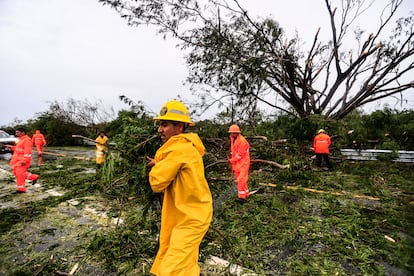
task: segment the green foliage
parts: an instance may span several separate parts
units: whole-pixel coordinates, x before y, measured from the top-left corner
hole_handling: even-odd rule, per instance
[[[395,207],[370,204],[344,197],[320,195],[298,190],[277,189],[268,187],[259,194],[252,196],[246,204],[241,207],[235,202],[229,201],[219,209],[215,209],[215,220],[206,238],[209,242],[203,250],[213,255],[218,255],[235,263],[239,263],[259,274],[272,275],[295,275],[299,274],[314,275],[347,275],[352,274],[387,275],[390,268],[382,266],[381,263],[389,263],[395,266],[410,269],[407,263],[412,245],[391,254],[383,254],[395,247],[384,239],[384,234],[395,237],[401,226],[407,234],[412,231],[403,226],[411,216],[408,205],[398,209],[399,214],[393,212]],[[361,185],[347,175],[339,188],[325,178],[329,176],[314,172],[309,184],[314,187],[319,187],[325,182],[324,191],[353,190],[362,189]],[[279,174],[275,182],[283,181]],[[403,221],[390,221],[399,218]],[[391,201],[399,202],[397,197]],[[407,166],[404,174],[410,170]],[[347,169],[355,169],[350,165]],[[409,180],[414,176],[410,173]],[[409,240],[403,239],[404,244]]]
[[[309,169],[308,161],[300,147],[290,146],[295,155],[290,158],[291,168],[284,170],[254,165],[250,172],[249,189],[254,190],[262,188],[242,205],[236,202],[235,184],[231,180],[231,172],[228,166],[219,164],[209,167],[210,158],[206,164],[206,172],[214,199],[214,216],[211,227],[201,245],[200,252],[202,262],[211,255],[218,256],[251,270],[260,275],[389,275],[395,273],[407,275],[413,272],[413,266],[414,206],[412,202],[414,172],[410,165],[381,162],[341,163],[333,173]],[[1,215],[4,219],[1,231],[2,236],[10,233],[11,238],[8,243],[2,238],[0,253],[5,256],[14,250],[20,227],[48,213],[49,209],[74,198],[79,199],[79,209],[89,203],[92,196],[100,196],[109,217],[122,217],[125,223],[112,227],[94,225],[87,233],[93,232],[77,250],[54,255],[55,259],[40,257],[31,257],[31,261],[20,265],[15,271],[29,274],[36,268],[35,273],[47,275],[62,271],[70,271],[71,266],[63,260],[72,256],[84,256],[81,267],[88,267],[91,261],[98,263],[103,275],[147,275],[157,249],[159,228],[159,207],[146,211],[142,203],[150,200],[145,192],[139,193],[135,180],[147,181],[145,163],[131,164],[116,161],[101,172],[112,169],[114,173],[102,182],[102,175],[88,174],[85,169],[95,164],[89,160],[60,159],[32,169],[42,177],[45,189],[63,187],[67,193],[61,197],[51,197],[27,204],[17,209],[3,209]],[[150,139],[153,132],[153,124],[148,124],[145,118],[131,118],[126,116],[126,133],[120,133],[119,140],[138,137],[133,145],[124,144],[125,149],[110,148],[110,154],[128,154],[130,163],[142,154],[149,154],[157,147],[155,139]],[[221,153],[225,147],[216,141],[207,143],[208,152]],[[255,148],[268,148],[267,141],[252,141]],[[354,195],[376,196],[381,200],[357,199]],[[286,154],[290,151],[277,148],[277,154]],[[257,152],[258,156],[270,156],[271,149],[265,153]],[[321,190],[327,193],[312,192],[304,188]],[[144,141],[148,148],[136,146]],[[267,183],[276,184],[276,187],[261,185]],[[0,261],[1,269],[9,265]],[[143,182],[141,188],[150,186]],[[347,192],[342,195],[334,194],[338,192]],[[390,236],[395,242],[386,239]],[[229,275],[224,272],[216,275]]]
[[[28,125],[29,133],[34,134],[35,130],[39,129],[44,135],[48,146],[71,146],[76,145],[76,141],[72,138],[72,134],[77,134],[84,135],[84,128],[72,122],[69,122],[60,117],[58,117],[52,113],[45,113],[37,118],[37,120],[31,120]]]
[[[267,121],[257,125],[257,132],[261,135],[265,134],[275,139],[288,138],[290,142],[299,144],[306,143],[312,143],[313,138],[319,128],[324,128],[330,136],[333,142],[332,147],[333,151],[340,148],[355,148],[359,149],[376,148],[394,150],[414,150],[414,111],[402,111],[385,109],[376,111],[370,114],[363,114],[357,111],[350,113],[347,117],[342,120],[328,120],[318,115],[310,116],[306,119],[301,119],[288,115],[280,115],[273,121]]]
[[[130,213],[125,225],[105,233],[106,232],[97,233],[93,238],[89,244],[87,250],[98,262],[103,264],[108,271],[117,271],[117,275],[128,274],[146,265],[146,270],[140,272],[144,274],[149,274],[149,269],[151,265],[148,261],[148,257],[156,255],[156,250],[158,246],[158,240],[153,237],[158,234],[157,219],[152,216],[148,216],[144,219],[141,215]]]
[[[153,119],[148,117],[145,113],[138,114],[131,112],[125,112],[120,114],[119,122],[120,122],[119,132],[114,136],[112,140],[114,144],[107,155],[109,159],[103,168],[102,173],[102,179],[105,184],[104,188],[105,192],[115,197],[119,197],[126,198],[132,195],[137,196],[143,205],[145,210],[158,206],[160,202],[160,196],[153,193],[148,182],[147,156],[154,157],[156,151],[160,145]],[[112,157],[117,155],[117,158]]]
[[[395,271],[413,273],[413,261],[414,211],[412,201],[414,174],[410,165],[381,162],[350,163],[338,161],[334,172],[325,172],[313,169],[310,158],[313,154],[309,147],[316,131],[322,127],[333,136],[333,148],[346,146],[367,147],[366,139],[379,140],[376,146],[387,149],[412,149],[412,126],[413,112],[385,110],[368,116],[354,111],[346,120],[328,121],[321,116],[310,116],[303,121],[291,115],[280,115],[273,120],[259,121],[254,126],[246,124],[241,127],[251,143],[251,157],[290,165],[289,169],[279,169],[263,164],[252,164],[249,177],[249,190],[260,190],[243,205],[238,204],[230,167],[226,160],[229,151],[228,124],[206,121],[199,122],[191,131],[198,132],[206,147],[207,153],[204,157],[205,171],[214,199],[214,218],[211,227],[201,245],[201,261],[212,255],[219,256],[263,275],[389,275]],[[5,235],[19,226],[21,222],[30,222],[47,213],[47,209],[73,198],[80,198],[79,209],[88,203],[88,196],[101,196],[109,208],[106,214],[110,217],[123,217],[126,224],[119,224],[113,229],[100,229],[86,242],[87,256],[100,264],[108,274],[129,275],[146,275],[157,250],[161,196],[153,193],[148,182],[147,156],[153,156],[160,145],[153,120],[143,108],[136,111],[122,111],[114,122],[98,126],[110,132],[113,145],[109,146],[104,165],[97,174],[85,173],[94,163],[88,160],[59,159],[39,167],[33,168],[33,172],[41,174],[42,184],[46,188],[63,187],[67,192],[61,197],[52,197],[14,209],[3,208],[1,212],[0,234]],[[69,271],[68,264],[58,259],[39,258],[14,271],[29,274],[35,266],[39,275],[55,273],[57,269]],[[57,118],[45,116],[30,123],[31,127],[57,131],[64,123]],[[14,245],[3,246],[0,250],[0,255],[7,254]],[[357,198],[353,195],[379,197],[379,201]],[[82,128],[68,124],[67,129],[79,132]],[[274,142],[282,137],[288,140],[280,144]],[[326,193],[310,192],[312,188]],[[253,137],[256,135],[264,136],[268,139]],[[393,243],[384,237],[393,237]],[[72,133],[63,131],[65,137]]]
[[[362,120],[361,124],[364,128],[366,132],[365,139],[378,140],[379,142],[380,148],[394,150],[403,149],[407,150],[414,149],[414,140],[413,136],[414,132],[414,112],[406,110],[404,111],[393,110],[386,108],[383,110],[378,110],[368,115],[362,116]]]
[[[73,134],[81,135],[93,139],[102,131],[111,136],[111,130],[114,129],[109,122],[113,120],[111,111],[107,111],[101,102],[91,103],[86,100],[82,101],[67,98],[66,102],[59,102],[55,101],[51,103],[47,111],[39,113],[36,118],[28,121],[27,125],[28,135],[34,134],[35,130],[39,129],[45,136],[48,146],[70,146],[79,145],[82,141],[72,138]],[[114,119],[114,124],[117,122]]]

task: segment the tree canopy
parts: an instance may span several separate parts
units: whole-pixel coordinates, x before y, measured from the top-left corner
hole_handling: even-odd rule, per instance
[[[375,29],[366,30],[355,23],[372,6],[372,1],[359,0],[319,1],[314,5],[324,4],[330,21],[320,23],[329,25],[331,36],[328,41],[322,41],[317,30],[310,48],[305,48],[298,36],[291,38],[287,37],[275,18],[252,18],[247,10],[241,6],[240,1],[208,0],[203,1],[185,0],[142,0],[138,1],[118,0],[98,0],[104,4],[112,6],[131,25],[151,24],[157,27],[158,32],[166,37],[170,35],[179,40],[179,44],[188,54],[186,61],[189,67],[189,75],[187,80],[201,100],[199,104],[204,110],[214,104],[218,104],[242,118],[250,117],[259,111],[259,106],[266,106],[276,111],[282,111],[304,118],[316,113],[327,118],[338,119],[342,118],[358,107],[391,96],[400,96],[403,100],[403,92],[413,90],[414,82],[409,76],[414,70],[413,10],[403,18],[395,18],[404,0],[389,0],[379,15],[379,23]]]

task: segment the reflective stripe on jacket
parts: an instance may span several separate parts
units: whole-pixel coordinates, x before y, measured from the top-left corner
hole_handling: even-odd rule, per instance
[[[157,275],[168,275],[199,276],[200,270],[198,263],[199,246],[201,241],[208,229],[212,218],[212,196],[204,174],[204,167],[202,157],[204,153],[204,146],[198,135],[193,133],[184,133],[170,137],[158,150],[155,156],[155,164],[151,169],[149,176],[151,187],[154,192],[164,192],[164,196],[162,210],[159,249],[150,273]]]
[[[313,145],[315,154],[316,153],[325,154],[329,154],[329,147],[331,143],[330,136],[324,133],[320,133],[314,137],[314,143]]]

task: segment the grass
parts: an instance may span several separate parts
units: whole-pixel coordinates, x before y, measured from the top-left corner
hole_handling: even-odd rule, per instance
[[[235,186],[226,165],[210,167],[206,172],[215,201],[214,217],[210,228],[201,245],[201,262],[205,262],[210,256],[216,256],[237,264],[259,275],[409,275],[414,273],[414,171],[412,165],[399,164],[387,161],[378,162],[338,163],[334,171],[315,170],[301,162],[286,171],[263,167],[252,167],[250,175],[250,190],[261,189],[242,205],[236,202]],[[94,167],[93,161],[64,158],[47,161],[44,166],[36,167],[32,170],[40,174],[43,190],[57,188],[66,192],[60,197],[49,197],[26,202],[19,208],[0,208],[1,256],[7,256],[0,263],[0,275],[48,275],[61,271],[69,272],[76,262],[80,264],[78,275],[147,275],[157,249],[157,238],[159,223],[158,210],[151,210],[146,217],[141,216],[139,199],[129,193],[129,189],[122,193],[106,189],[98,174],[90,173],[90,169]],[[202,263],[202,272],[206,275],[230,275],[228,270],[218,270]],[[109,223],[111,219],[120,215],[126,223],[117,225]],[[93,216],[85,211],[92,206],[101,214]],[[353,197],[363,195],[379,198],[379,200]],[[78,200],[76,205],[67,204],[72,199]],[[1,200],[12,199],[9,195]],[[27,235],[37,238],[28,239]],[[277,184],[268,186],[262,184]]]

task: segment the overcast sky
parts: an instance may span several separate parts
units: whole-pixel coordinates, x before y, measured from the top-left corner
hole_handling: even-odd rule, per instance
[[[114,10],[107,6],[103,6],[96,0],[0,0],[0,126],[8,125],[17,119],[25,121],[34,117],[36,113],[47,111],[50,103],[55,101],[64,102],[70,98],[92,102],[102,101],[104,105],[115,109],[128,108],[119,99],[119,95],[125,95],[134,100],[142,100],[153,112],[157,112],[163,103],[179,94],[187,100],[191,100],[192,96],[188,88],[182,84],[187,74],[183,53],[176,47],[177,41],[163,39],[155,34],[154,30],[146,27],[130,27]],[[286,1],[264,0],[243,0],[252,14],[264,16],[270,15],[280,23],[291,38],[296,30],[304,40],[311,39],[319,26],[325,26],[328,19],[323,0],[292,0]],[[404,11],[414,10],[414,1],[406,0]],[[414,108],[414,101],[410,100],[407,108]],[[375,10],[369,21],[375,23]]]

